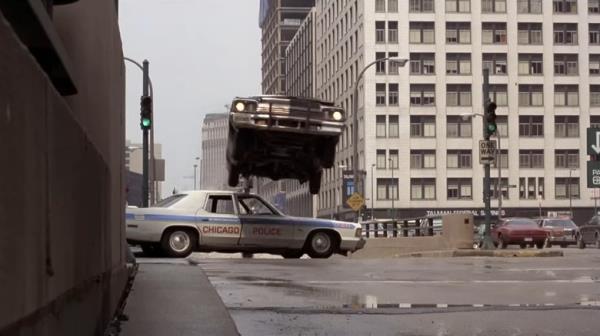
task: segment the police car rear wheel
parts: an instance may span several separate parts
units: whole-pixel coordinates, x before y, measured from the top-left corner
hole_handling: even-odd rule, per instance
[[[192,252],[197,240],[195,235],[190,232],[190,231],[182,229],[176,229],[165,232],[163,236],[161,243],[163,249],[168,256],[176,258],[181,258],[189,256]]]
[[[335,246],[334,245],[334,240],[331,234],[326,232],[320,231],[313,234],[309,237],[307,249],[308,253],[311,258],[328,258],[333,254]]]

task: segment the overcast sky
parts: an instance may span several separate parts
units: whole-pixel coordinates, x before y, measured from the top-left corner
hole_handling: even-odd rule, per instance
[[[225,112],[225,105],[230,103],[233,97],[260,93],[261,46],[258,22],[259,0],[120,0],[120,26],[125,56],[141,62],[145,59],[150,60],[150,74],[154,88],[155,142],[163,144],[163,156],[166,161],[166,181],[163,186],[163,195],[169,194],[175,186],[178,190],[192,189],[194,158],[201,154],[201,128],[204,114]],[[142,88],[141,71],[131,64],[126,64],[127,70],[127,139],[137,143],[143,142],[139,126],[139,100]]]

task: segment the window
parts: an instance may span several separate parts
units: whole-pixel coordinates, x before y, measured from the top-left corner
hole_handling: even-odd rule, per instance
[[[600,106],[600,85],[590,85],[590,105],[595,107]]]
[[[385,169],[386,167],[386,151],[384,150],[379,150],[379,148],[376,152],[376,168],[379,169]]]
[[[447,150],[447,168],[467,169],[472,167],[472,150]]]
[[[400,86],[396,83],[392,83],[388,84],[388,102],[390,106],[394,106],[398,105],[399,87]]]
[[[389,200],[394,199],[394,200],[398,199],[398,178],[377,178],[377,196],[378,200]]]
[[[435,84],[410,84],[410,106],[435,106]]]
[[[471,11],[470,6],[470,0],[446,0],[445,3],[446,12],[449,13],[468,13]]]
[[[559,75],[578,76],[578,54],[554,54],[554,75]]]
[[[212,213],[219,214],[227,214],[234,215],[235,213],[234,209],[232,196],[224,195],[210,195],[207,202],[205,206],[205,210]]]
[[[385,43],[385,21],[376,21],[375,25],[376,27],[376,43]]]
[[[553,0],[553,13],[572,14],[576,14],[577,12],[577,0]]]
[[[483,22],[482,25],[482,44],[507,44],[507,37],[506,22]]]
[[[398,22],[396,21],[389,21],[388,24],[388,43],[398,43]]]
[[[447,116],[447,138],[457,138],[459,137],[468,138],[472,137],[472,118],[470,117],[465,118],[460,116]]]
[[[500,159],[501,167],[501,168],[505,169],[509,168],[508,159],[509,159],[508,154],[508,150],[500,150],[500,154],[498,156],[498,152],[496,155],[496,159],[491,165],[492,168],[498,168],[498,161],[496,160]]]
[[[600,128],[600,116],[590,116],[590,127],[593,128]]]
[[[578,106],[579,102],[578,85],[555,85],[554,90],[554,102],[555,106]]]
[[[579,116],[555,116],[555,137],[579,137]]]
[[[567,177],[565,178],[555,178],[555,199],[580,199],[579,182],[579,177]]]
[[[519,87],[519,106],[525,107],[530,106],[543,106],[543,85],[525,85],[521,84]]]
[[[519,180],[519,199],[533,199],[544,198],[544,178],[542,177],[534,178],[536,177],[530,177],[526,178],[522,176]]]
[[[398,0],[388,0],[388,12],[394,13],[398,12]]]
[[[505,13],[506,11],[506,0],[482,0],[482,12],[485,13]]]
[[[563,45],[578,45],[577,23],[554,23],[554,44]]]
[[[543,75],[543,54],[519,54],[519,67],[518,67],[520,75]]]
[[[376,118],[376,137],[386,137],[386,116],[384,115],[377,115]]]
[[[498,116],[496,117],[497,131],[496,135],[500,135],[500,137],[508,137],[508,117],[506,116]]]
[[[446,43],[451,44],[471,44],[471,37],[470,22],[446,22]]]
[[[392,75],[398,75],[399,64],[396,62],[395,62],[388,60],[389,66],[389,74]],[[388,55],[389,58],[396,58],[398,57],[398,53],[396,52],[389,52]]]
[[[412,12],[433,12],[434,10],[434,0],[410,0],[409,7],[409,11]]]
[[[431,44],[435,42],[434,35],[434,22],[409,22],[409,42],[415,44]]]
[[[589,44],[592,45],[600,45],[600,24],[589,24]]]
[[[376,86],[376,105],[379,106],[385,106],[386,104],[386,84],[382,83],[377,83]]]
[[[398,138],[399,136],[399,117],[396,115],[391,115],[388,117],[389,121],[389,137],[392,138]]]
[[[436,166],[436,155],[434,150],[411,150],[410,155],[410,165],[411,169],[434,169]]]
[[[542,1],[544,0],[518,0],[518,13],[537,14],[541,14],[542,12]]]
[[[589,59],[589,74],[592,75],[596,75],[594,76],[600,75],[600,54],[590,54]]]
[[[472,199],[472,178],[448,178],[447,183],[447,200],[468,199]]]
[[[471,54],[465,53],[446,53],[446,68],[447,74],[451,74],[470,75],[471,73]]]
[[[588,13],[593,14],[600,14],[600,0],[588,0]]]
[[[435,131],[435,116],[410,116],[410,133],[411,137],[435,137],[436,132]]]
[[[575,149],[571,150],[566,150],[555,150],[555,168],[579,168],[579,150]]]
[[[384,75],[386,72],[386,66],[387,62],[385,61],[380,61],[375,64],[376,70],[376,74],[380,75]],[[382,52],[377,52],[375,56],[375,58],[376,60],[386,58],[386,53]]]
[[[507,75],[507,58],[506,54],[498,53],[484,53],[482,59],[483,57],[483,69],[488,69],[490,74],[491,75]]]
[[[255,196],[243,196],[239,195],[238,198],[238,203],[239,209],[242,214],[255,215],[264,215],[268,216],[277,215],[278,213],[261,199]]]
[[[411,178],[411,200],[435,200],[436,195],[435,178],[422,178],[424,179],[416,178]]]
[[[471,91],[471,84],[447,84],[447,106],[472,106]]]
[[[518,23],[518,44],[525,45],[539,45],[543,44],[542,23]]]
[[[544,150],[519,150],[519,168],[544,168]]]
[[[435,74],[435,59],[433,53],[410,53],[410,75],[431,75]]]
[[[399,167],[399,155],[398,150],[389,150],[389,160],[388,158],[390,169],[398,169]]]
[[[492,84],[490,85],[489,86],[489,96],[490,100],[494,102],[499,106],[508,106],[507,85],[505,84]]]
[[[385,12],[386,8],[386,0],[376,0],[375,5],[375,11],[379,13],[381,13]]]
[[[519,136],[524,137],[544,137],[544,116],[519,116]]]
[[[498,191],[501,190],[502,192],[502,198],[505,199],[509,199],[508,187],[509,183],[508,182],[508,178],[502,178],[498,182],[498,178],[491,178],[491,197],[497,199],[499,195],[498,196]],[[500,182],[500,185],[497,183]]]

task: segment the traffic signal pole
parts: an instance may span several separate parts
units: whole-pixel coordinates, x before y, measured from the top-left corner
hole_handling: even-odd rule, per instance
[[[482,249],[493,249],[494,247],[491,235],[491,215],[490,192],[491,187],[490,170],[490,163],[484,163],[484,185],[483,192],[485,219],[485,229],[482,246]],[[484,140],[490,140],[490,134],[488,130],[487,112],[489,101],[489,69],[483,69],[483,100],[484,114],[483,120]]]
[[[143,126],[143,121],[141,126],[143,133],[143,159],[142,157],[143,165],[143,171],[142,194],[142,207],[148,207],[149,195],[149,171],[148,148],[149,141],[148,136],[148,128]],[[146,60],[144,60],[143,65],[143,97],[148,97],[149,77],[149,62]]]

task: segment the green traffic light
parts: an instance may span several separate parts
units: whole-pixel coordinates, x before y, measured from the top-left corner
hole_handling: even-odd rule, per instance
[[[496,131],[497,127],[495,124],[488,124],[488,130],[489,132],[494,133]]]
[[[143,118],[142,121],[142,126],[145,127],[150,127],[151,123],[151,120],[147,118]]]

